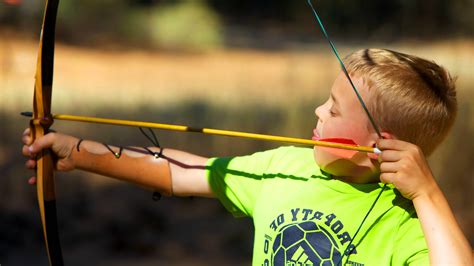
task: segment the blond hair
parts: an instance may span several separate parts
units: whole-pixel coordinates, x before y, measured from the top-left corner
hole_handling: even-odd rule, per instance
[[[363,78],[368,82],[370,99],[368,104],[368,108],[381,130],[391,133],[399,139],[413,143],[420,147],[425,155],[429,155],[445,137],[453,124],[457,113],[457,105],[455,85],[455,79],[451,77],[447,70],[433,62],[414,56],[384,49],[363,49],[348,55],[344,60],[349,73]]]

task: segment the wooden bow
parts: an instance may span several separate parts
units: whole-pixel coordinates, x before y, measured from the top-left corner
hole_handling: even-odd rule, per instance
[[[51,104],[53,73],[54,57],[55,27],[56,18],[59,0],[47,0],[44,15],[40,40],[35,78],[33,106],[33,116],[30,122],[31,134],[33,140],[46,134],[53,122],[51,114]],[[63,265],[63,261],[57,226],[54,175],[54,165],[51,150],[43,150],[37,156],[36,161],[37,195],[44,235],[46,248],[50,265]]]

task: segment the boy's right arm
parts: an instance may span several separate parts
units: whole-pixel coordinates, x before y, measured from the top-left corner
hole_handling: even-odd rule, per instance
[[[473,265],[472,256],[472,250],[470,244],[459,226],[445,197],[436,182],[429,166],[420,148],[410,143],[399,140],[391,139],[379,139],[377,145],[382,151],[379,158],[381,162],[380,168],[381,172],[380,178],[382,182],[393,184],[402,195],[413,202],[428,247],[430,260],[430,265]]]
[[[207,180],[205,170],[207,158],[176,150],[164,149],[161,158],[155,158],[145,148],[125,148],[118,159],[109,149],[115,152],[120,152],[118,147],[109,146],[93,141],[82,141],[78,147],[79,139],[58,133],[50,133],[32,143],[29,128],[23,134],[24,147],[22,151],[24,155],[31,158],[25,163],[28,168],[34,169],[36,165],[34,158],[42,149],[51,149],[57,158],[55,166],[57,171],[69,171],[75,169],[81,169],[129,182],[149,189],[179,196],[195,196],[210,197],[214,196]],[[154,152],[160,152],[159,148],[149,148]],[[35,183],[34,176],[29,183]]]

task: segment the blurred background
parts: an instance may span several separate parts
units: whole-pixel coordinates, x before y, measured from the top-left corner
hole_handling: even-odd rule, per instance
[[[313,18],[306,1],[262,0],[196,0],[192,1],[136,0],[82,0],[60,2],[58,19],[52,108],[54,113],[59,113],[162,122],[309,138],[316,123],[314,108],[325,100],[339,67]],[[158,202],[151,201],[151,193],[140,188],[95,175],[76,171],[57,174],[58,218],[65,263],[69,265],[250,265],[252,252],[253,228],[250,219],[235,219],[215,200],[191,198],[165,198]],[[434,172],[470,242],[474,244],[473,180],[474,136],[474,2],[469,0],[357,1],[316,1],[316,7],[341,54],[368,47],[388,48],[429,58],[446,67],[458,77],[459,113],[454,129],[430,160]],[[22,131],[28,126],[28,119],[20,116],[19,112],[31,110],[36,59],[44,5],[43,1],[21,0],[0,0],[0,265],[48,265],[37,207],[35,188],[26,184],[32,173],[24,169],[20,139]],[[275,147],[281,144],[230,138],[156,131],[161,146],[182,149],[205,156],[241,155]],[[116,145],[151,146],[137,129],[56,121],[55,130]]]

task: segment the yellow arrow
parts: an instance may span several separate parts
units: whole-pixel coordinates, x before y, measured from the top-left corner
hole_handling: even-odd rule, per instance
[[[380,150],[376,148],[364,146],[344,144],[340,143],[324,141],[320,141],[297,138],[281,136],[269,135],[253,133],[235,131],[207,128],[202,128],[171,124],[166,124],[149,122],[114,119],[93,117],[79,116],[63,114],[55,114],[52,119],[59,120],[82,122],[125,126],[149,128],[153,128],[165,130],[185,132],[192,132],[206,134],[253,139],[298,144],[313,146],[318,146],[363,152],[380,154]],[[25,112],[21,114],[29,117],[30,113]]]

